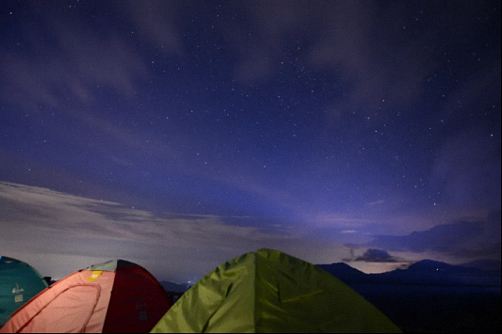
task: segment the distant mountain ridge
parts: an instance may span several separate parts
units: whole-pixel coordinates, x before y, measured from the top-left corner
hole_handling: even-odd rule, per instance
[[[160,281],[160,283],[164,289],[165,290],[170,293],[172,293],[179,294],[184,292],[189,289],[191,285],[187,283],[176,283],[168,281]]]
[[[461,265],[453,265],[438,261],[425,259],[417,262],[404,269],[398,269],[388,272],[377,274],[367,274],[343,262],[328,264],[320,264],[315,266],[324,270],[349,285],[379,284],[400,285],[419,285],[442,286],[484,286],[489,287],[496,286],[500,287],[500,263],[495,260],[484,260],[471,262]],[[181,295],[192,286],[187,283],[176,283],[168,281],[160,281],[161,284],[168,293]]]
[[[366,274],[344,263],[323,264],[318,267],[337,277],[386,314],[405,332],[476,332],[491,331],[495,328],[500,328],[500,318],[499,314],[500,300],[500,261],[484,260],[471,262],[460,265],[453,265],[442,262],[430,260],[421,260],[404,269],[397,269],[389,272],[377,274]]]
[[[485,270],[479,268],[447,264],[447,263],[431,260],[423,260],[415,263],[404,269],[398,269],[388,272],[377,274],[366,274],[344,263],[322,264],[317,266],[328,272],[346,283],[350,285],[357,284],[387,284],[410,285],[452,286],[475,286],[500,287],[500,270]]]
[[[477,260],[461,264],[461,266],[465,267],[474,268],[480,269],[488,271],[496,271],[500,272],[501,270],[501,262],[500,260],[488,259],[484,259],[480,260]]]
[[[368,275],[363,272],[356,269],[345,263],[341,262],[340,263],[324,264],[316,265],[320,268],[331,274],[336,277],[345,282],[362,283],[368,279]]]

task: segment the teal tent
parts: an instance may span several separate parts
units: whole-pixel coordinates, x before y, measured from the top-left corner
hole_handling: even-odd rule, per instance
[[[29,265],[21,261],[14,259],[0,256],[0,327],[8,320],[11,314],[42,290],[47,287],[46,283],[36,270]]]

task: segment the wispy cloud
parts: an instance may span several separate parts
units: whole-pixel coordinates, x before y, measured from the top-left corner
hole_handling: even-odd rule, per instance
[[[425,78],[432,73],[436,65],[431,61],[433,48],[425,46],[435,44],[434,36],[425,33],[420,37],[413,36],[408,32],[404,17],[408,10],[404,4],[395,3],[384,6],[378,3],[370,3],[363,1],[339,2],[308,2],[302,1],[275,2],[264,1],[258,6],[250,6],[244,10],[248,22],[255,28],[252,35],[234,23],[230,32],[226,34],[233,43],[237,50],[243,50],[236,66],[236,79],[246,84],[261,82],[267,79],[274,73],[280,72],[283,66],[298,66],[302,64],[310,71],[332,71],[345,83],[343,97],[338,99],[332,109],[333,117],[353,111],[366,112],[384,101],[388,104],[402,106],[416,99],[423,91]],[[284,54],[297,54],[298,65],[281,63]],[[254,50],[260,51],[247,52],[252,44]],[[388,51],[392,46],[392,54]],[[306,39],[308,44],[302,43]]]
[[[1,60],[0,73],[2,74],[0,96],[3,100],[20,107],[31,110],[43,110],[47,108],[56,108],[60,111],[68,111],[68,105],[78,105],[89,106],[96,98],[95,93],[101,89],[109,89],[125,96],[134,95],[135,83],[140,78],[144,79],[147,73],[147,69],[144,62],[130,44],[117,35],[100,35],[80,27],[76,23],[64,25],[64,30],[61,21],[56,20],[38,32],[30,32],[38,34],[38,38],[29,39],[25,38],[30,48],[38,50],[37,57],[27,56],[21,51],[13,51],[0,54]],[[50,38],[52,47],[47,46],[42,41]]]
[[[385,203],[385,200],[381,199],[379,200],[371,201],[367,203],[367,206],[374,206],[381,205]]]
[[[140,263],[154,272],[158,277],[179,280],[199,277],[220,263],[241,253],[263,247],[277,248],[315,263],[329,263],[348,259],[352,248],[359,249],[378,247],[378,252],[368,250],[359,257],[360,262],[391,262],[397,258],[382,250],[394,250],[399,258],[416,259],[442,254],[462,260],[496,255],[490,245],[500,245],[500,216],[493,215],[485,223],[469,222],[436,227],[424,232],[415,232],[406,236],[377,236],[371,242],[371,235],[347,227],[357,225],[363,232],[370,223],[363,219],[331,217],[327,225],[298,225],[268,224],[263,228],[250,217],[191,214],[157,213],[131,207],[115,202],[72,195],[44,188],[5,182],[0,182],[0,225],[2,229],[0,240],[2,254],[21,258],[34,263],[43,273],[60,276],[84,266],[111,258],[125,258]],[[349,239],[357,244],[342,246]],[[372,267],[371,271],[380,271],[384,269]]]
[[[18,47],[0,51],[0,98],[16,106],[32,110],[54,108],[64,111],[79,104],[89,106],[97,99],[99,90],[115,93],[122,97],[130,98],[136,94],[139,85],[145,82],[151,74],[149,67],[150,63],[148,56],[140,52],[139,45],[150,44],[153,54],[171,55],[182,52],[182,44],[176,24],[177,11],[175,2],[155,1],[140,2],[130,1],[103,5],[103,12],[108,11],[116,15],[122,15],[124,21],[130,23],[130,30],[119,27],[110,28],[98,33],[97,29],[91,29],[82,22],[81,18],[70,11],[58,10],[39,10],[44,13],[35,18],[33,22],[17,22],[19,32],[16,38]],[[107,18],[104,13],[92,15],[96,22]],[[39,6],[45,5],[34,4],[34,11]]]
[[[119,8],[124,8],[127,13],[126,17],[128,17],[132,23],[131,35],[137,34],[142,38],[151,43],[153,47],[165,54],[179,54],[183,52],[183,46],[180,35],[179,26],[179,22],[176,22],[179,12],[179,3],[172,1],[150,0],[146,1],[126,1],[118,5]]]
[[[488,131],[478,128],[474,128],[451,137],[444,141],[440,148],[432,166],[431,179],[440,193],[438,197],[446,206],[458,208],[466,213],[473,210],[481,208],[485,210],[491,210],[500,209],[501,192],[499,186],[501,182],[500,173],[501,167],[500,148],[492,144],[493,139]]]
[[[171,18],[176,15],[171,2],[150,1],[146,3],[128,2],[123,4],[111,3],[103,6],[109,11],[116,14],[120,12],[124,20],[131,22],[131,30],[115,26],[102,32],[88,27],[79,16],[70,11],[66,12],[58,10],[41,10],[41,14],[35,18],[33,23],[17,21],[17,47],[0,50],[0,100],[14,112],[48,116],[56,114],[61,118],[87,126],[88,130],[112,139],[129,148],[137,150],[150,151],[153,146],[157,148],[156,152],[172,158],[172,149],[150,134],[139,133],[116,121],[110,121],[104,113],[103,103],[100,99],[104,96],[112,96],[129,102],[138,96],[140,88],[153,76],[149,55],[138,46],[146,41],[152,44],[152,49],[164,50],[168,54],[177,52],[181,47],[174,29],[167,29],[172,26]],[[93,17],[97,22],[106,17],[101,13]],[[32,10],[36,11],[38,4],[34,4]],[[176,137],[184,139],[179,133]],[[31,28],[32,23],[37,29]]]
[[[365,251],[362,255],[355,258],[354,261],[376,262],[396,262],[397,260],[394,256],[390,255],[387,251],[378,249],[374,249],[370,248]]]
[[[313,219],[313,224],[320,226],[332,227],[343,228],[350,228],[359,227],[370,224],[375,221],[371,219],[363,217],[357,217],[353,215],[342,214],[332,213],[327,213],[325,214],[320,214]]]
[[[378,247],[388,250],[405,252],[424,253],[436,252],[455,257],[467,259],[486,258],[500,258],[500,211],[494,211],[484,218],[472,219],[466,219],[436,226],[424,231],[415,231],[409,234],[400,236],[384,235],[377,236],[370,242],[364,245],[368,247]]]
[[[51,262],[38,264],[43,272],[60,276],[76,269],[73,262],[82,263],[86,258],[89,264],[98,259],[115,258],[126,258],[148,266],[161,276],[173,279],[184,279],[205,273],[219,263],[243,252],[262,247],[276,247],[316,262],[343,256],[343,248],[332,242],[331,251],[327,251],[323,243],[312,243],[298,231],[272,226],[261,228],[252,226],[245,221],[251,217],[227,217],[211,215],[169,214],[158,214],[125,206],[118,203],[76,196],[44,188],[4,182],[0,182],[0,210],[2,214],[0,221],[4,233],[0,234],[3,255],[25,254],[32,259],[48,258],[46,254],[55,254],[57,258],[66,259],[64,264]]]

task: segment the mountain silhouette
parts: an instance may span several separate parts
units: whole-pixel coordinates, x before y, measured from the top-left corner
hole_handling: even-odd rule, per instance
[[[165,290],[169,293],[173,293],[178,294],[182,293],[189,289],[191,285],[187,283],[176,283],[168,281],[160,281],[160,283],[164,289]]]
[[[389,272],[377,274],[366,274],[343,263],[324,264],[318,266],[343,281],[380,309],[388,316],[405,332],[493,332],[494,328],[500,328],[499,308],[500,304],[500,270],[483,270],[487,263],[491,269],[494,263],[479,262],[463,265],[454,265],[432,260],[421,260],[404,269],[397,269]]]
[[[398,269],[388,272],[376,274],[366,274],[344,263],[323,264],[317,266],[328,272],[346,283],[350,285],[357,284],[388,284],[411,285],[450,286],[500,286],[500,271],[489,270],[485,270],[473,267],[453,265],[438,261],[430,260],[423,260],[415,263],[404,269]]]
[[[365,283],[368,279],[368,275],[356,269],[345,263],[334,263],[330,264],[321,264],[316,266],[322,269],[336,277],[346,283],[350,282],[351,283]]]
[[[480,269],[449,264],[442,262],[431,260],[423,260],[413,264],[406,269],[400,269],[376,275],[373,275],[376,282],[383,283],[406,284],[446,286],[500,286],[500,277],[497,273]]]
[[[501,262],[500,260],[488,259],[480,259],[482,260],[477,260],[465,263],[462,264],[463,267],[475,268],[484,270],[489,271],[500,272],[501,270]]]

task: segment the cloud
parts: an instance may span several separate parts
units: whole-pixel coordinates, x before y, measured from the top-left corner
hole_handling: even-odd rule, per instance
[[[26,258],[30,262],[34,262],[42,272],[59,277],[76,269],[75,264],[86,265],[111,258],[123,258],[135,261],[149,268],[161,278],[180,280],[199,277],[223,261],[248,251],[263,247],[278,248],[313,262],[325,262],[344,255],[342,245],[338,246],[330,239],[330,251],[326,251],[328,242],[312,242],[298,231],[275,225],[260,228],[250,223],[250,217],[163,213],[158,214],[125,206],[119,203],[77,196],[44,188],[12,183],[0,182],[0,224],[5,232],[0,234],[3,255]]]
[[[234,76],[237,81],[244,85],[262,83],[278,72],[285,52],[291,47],[290,36],[295,35],[300,36],[306,27],[303,25],[309,21],[301,2],[291,1],[286,3],[279,1],[259,1],[251,3],[242,3],[240,8],[233,8],[242,18],[242,22],[227,22],[226,26],[221,29],[227,41],[237,55],[237,60],[234,71]],[[246,21],[246,25],[241,24]]]
[[[345,234],[350,234],[357,233],[357,230],[349,229],[347,230],[341,230],[340,233]]]
[[[183,46],[178,29],[179,23],[175,21],[179,13],[178,3],[171,1],[151,0],[138,2],[130,0],[119,4],[119,7],[123,7],[127,13],[133,27],[133,34],[137,30],[140,36],[151,43],[153,47],[160,49],[163,53],[170,54],[179,54],[183,52]]]
[[[354,259],[354,261],[378,262],[395,262],[397,261],[395,257],[391,256],[387,251],[378,249],[371,249],[371,248],[366,250],[364,254]]]
[[[332,227],[343,228],[356,228],[365,226],[374,222],[373,220],[363,217],[359,217],[351,215],[335,213],[325,213],[323,214],[318,214],[313,220],[313,224],[320,226]]]
[[[413,232],[407,235],[398,236],[384,235],[377,236],[370,242],[364,245],[367,247],[376,247],[383,248],[387,250],[396,251],[421,253],[428,252],[436,252],[450,255],[459,258],[469,259],[470,258],[500,258],[500,248],[501,244],[500,235],[500,211],[494,211],[481,220],[464,220],[446,224],[435,226],[427,230]]]
[[[381,205],[385,203],[385,200],[381,199],[379,200],[371,201],[365,204],[368,206],[373,207],[371,206],[376,206]]]
[[[58,32],[60,47],[49,49],[35,46],[39,51],[39,57],[34,58],[18,54],[4,54],[0,56],[1,60],[0,70],[2,86],[0,97],[13,105],[22,107],[31,111],[37,111],[46,108],[56,108],[60,111],[71,111],[77,105],[89,105],[96,99],[95,92],[100,89],[111,89],[119,94],[130,95],[134,93],[136,79],[145,78],[146,72],[144,64],[135,52],[122,41],[114,37],[98,37],[89,33],[71,31],[69,27],[70,31]],[[69,102],[73,107],[68,110]]]
[[[102,12],[93,14],[93,22],[110,19],[103,12],[108,12],[129,23],[129,27],[117,25],[108,25],[108,29],[99,31],[88,26],[79,15],[70,11],[65,12],[57,8],[48,9],[35,4],[33,10],[39,12],[36,17],[22,21],[18,18],[15,22],[18,33],[15,37],[18,48],[6,48],[0,52],[0,98],[15,106],[31,110],[42,110],[49,108],[57,108],[61,111],[72,111],[80,106],[90,106],[98,99],[101,92],[116,94],[122,97],[131,98],[137,94],[140,84],[146,82],[151,73],[149,67],[151,60],[147,52],[142,51],[146,43],[152,47],[151,55],[160,53],[164,56],[181,53],[183,48],[176,25],[177,9],[174,2],[157,1],[127,2],[102,4]],[[18,15],[31,15],[20,10]],[[37,28],[32,28],[35,23]]]
[[[397,3],[385,8],[376,3],[354,1],[354,2],[333,2],[323,18],[326,25],[323,30],[327,32],[320,36],[311,53],[311,63],[322,69],[328,69],[341,74],[346,81],[349,88],[347,99],[339,104],[338,108],[358,111],[362,107],[373,107],[385,101],[394,105],[403,105],[417,98],[422,92],[422,80],[434,69],[434,64],[429,61],[430,57],[423,45],[432,42],[427,34],[420,38],[414,38],[402,39],[406,34],[403,30],[404,25],[402,16],[406,11],[402,4]],[[392,53],[387,52],[392,47]]]
[[[495,142],[488,131],[477,128],[474,128],[449,138],[441,145],[432,166],[431,182],[441,194],[440,198],[445,205],[466,210],[480,209],[489,210],[500,208],[501,195],[500,190],[501,181],[500,176],[501,165],[500,154],[500,141]]]
[[[295,55],[296,63],[284,65],[311,71],[329,72],[337,77],[344,87],[344,94],[333,102],[334,118],[352,111],[361,111],[366,113],[384,100],[388,104],[400,106],[408,104],[420,96],[423,90],[424,79],[433,72],[436,64],[431,61],[435,40],[432,34],[425,33],[420,37],[412,36],[406,29],[406,23],[403,17],[407,15],[409,10],[404,4],[396,3],[385,5],[365,1],[337,2],[320,2],[306,3],[302,1],[266,1],[244,7],[243,21],[253,27],[252,34],[238,24],[232,23],[225,34],[239,55],[236,67],[236,79],[245,84],[260,84],[283,69],[282,59]]]

